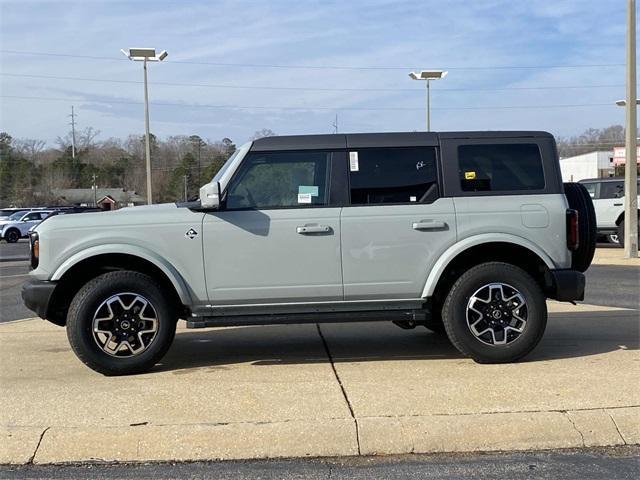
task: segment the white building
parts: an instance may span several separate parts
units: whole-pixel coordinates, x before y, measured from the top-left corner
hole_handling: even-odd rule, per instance
[[[601,178],[614,176],[614,159],[612,151],[596,151],[585,154],[560,159],[560,165],[563,182],[577,182],[584,179],[591,178]]]

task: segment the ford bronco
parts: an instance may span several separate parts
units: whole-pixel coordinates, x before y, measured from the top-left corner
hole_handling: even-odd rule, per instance
[[[348,134],[269,137],[250,142],[239,148],[210,182],[201,188],[199,201],[126,208],[115,212],[56,216],[41,223],[30,236],[32,272],[22,291],[25,304],[41,317],[66,328],[73,351],[89,367],[108,376],[148,371],[162,358],[172,344],[178,319],[185,319],[189,328],[225,326],[386,320],[408,329],[420,325],[445,334],[461,353],[483,363],[513,362],[527,355],[542,339],[547,320],[546,297],[568,302],[584,299],[585,272],[592,260],[595,243],[595,218],[590,197],[583,185],[562,182],[554,137],[545,132],[476,132]]]

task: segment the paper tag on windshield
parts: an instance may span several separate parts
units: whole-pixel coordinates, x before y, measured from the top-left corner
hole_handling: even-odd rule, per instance
[[[298,196],[298,203],[310,204],[312,200],[311,195],[310,193],[299,193]]]
[[[359,169],[358,152],[349,152],[350,167],[350,171],[359,171]]]

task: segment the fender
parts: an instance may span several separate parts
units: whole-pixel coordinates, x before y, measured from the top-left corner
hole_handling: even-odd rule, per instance
[[[525,238],[510,234],[501,233],[476,235],[462,239],[446,250],[435,263],[428,276],[421,297],[426,298],[432,295],[441,276],[451,261],[458,255],[468,249],[482,244],[499,242],[504,243],[511,243],[526,248],[536,254],[546,265],[550,269],[556,268],[551,258],[542,250],[537,246]]]
[[[192,299],[186,284],[182,277],[171,264],[155,253],[145,248],[130,244],[110,243],[91,247],[80,251],[74,254],[63,262],[55,271],[50,280],[55,281],[60,280],[63,275],[72,267],[78,263],[89,258],[99,255],[108,254],[126,254],[138,257],[150,262],[162,271],[172,283],[181,301],[185,305],[192,305]]]

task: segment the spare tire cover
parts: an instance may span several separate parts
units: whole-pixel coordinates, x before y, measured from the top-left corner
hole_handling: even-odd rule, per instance
[[[589,267],[594,256],[597,236],[596,231],[597,225],[595,212],[592,200],[587,190],[582,184],[576,183],[564,183],[565,194],[570,208],[578,211],[579,229],[579,245],[577,249],[572,252],[572,268],[581,272],[586,271]]]

